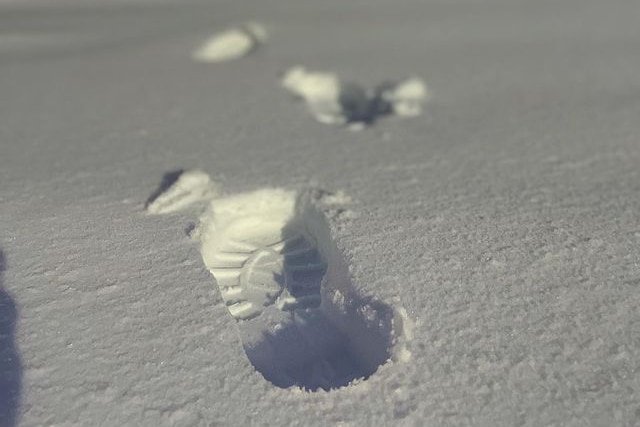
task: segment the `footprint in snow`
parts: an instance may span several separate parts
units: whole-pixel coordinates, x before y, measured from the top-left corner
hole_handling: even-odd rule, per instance
[[[341,82],[335,73],[310,71],[298,66],[288,70],[283,77],[281,83],[283,87],[298,97],[305,101],[308,109],[317,121],[328,124],[347,125],[352,129],[357,130],[372,124],[382,117],[392,115],[403,117],[414,117],[421,114],[422,108],[428,97],[427,87],[421,79],[415,77],[393,83],[389,82],[381,84],[372,89],[366,89],[356,84]]]
[[[325,212],[348,200],[343,195],[311,190],[299,192],[270,188],[216,198],[212,182],[203,178],[206,174],[195,171],[185,173],[147,205],[148,213],[171,213],[186,207],[185,201],[201,201],[204,193],[211,195],[209,204],[192,234],[200,243],[201,254],[205,265],[212,274],[229,313],[236,319],[246,355],[255,368],[269,381],[279,387],[298,386],[308,390],[329,390],[347,385],[355,380],[367,378],[389,359],[405,360],[410,356],[404,345],[409,333],[409,323],[403,309],[396,310],[382,302],[360,296],[351,284],[347,266],[331,236]]]
[[[232,28],[222,32],[213,35],[192,53],[192,59],[197,62],[210,63],[215,63],[226,62],[241,58],[256,50],[260,46],[266,42],[267,36],[267,32],[264,26],[255,22],[250,22],[236,28]]]

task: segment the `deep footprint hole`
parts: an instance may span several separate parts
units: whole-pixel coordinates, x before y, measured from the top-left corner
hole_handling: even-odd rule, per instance
[[[350,281],[347,265],[331,237],[329,228],[324,215],[303,197],[298,199],[295,216],[282,230],[282,240],[288,242],[280,253],[300,253],[286,262],[282,272],[274,273],[274,277],[296,301],[284,309],[289,311],[286,319],[276,330],[265,330],[259,339],[245,345],[245,351],[252,364],[267,380],[279,387],[285,388],[296,386],[309,391],[328,390],[344,387],[357,380],[366,380],[391,357],[393,309],[389,305],[359,296]],[[305,243],[309,248],[307,253],[300,250],[300,240],[291,237],[303,235]]]
[[[370,93],[363,87],[354,83],[347,83],[340,88],[339,101],[345,118],[346,124],[356,124],[360,123],[367,126],[373,125],[379,119],[393,114],[393,109],[391,103],[384,98],[384,92],[394,85],[387,83],[379,85]]]

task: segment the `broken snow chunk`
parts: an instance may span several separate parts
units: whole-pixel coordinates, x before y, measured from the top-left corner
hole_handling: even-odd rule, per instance
[[[290,69],[285,73],[281,83],[283,87],[306,102],[308,109],[317,121],[327,124],[344,124],[346,120],[343,114],[342,107],[340,102],[341,88],[340,81],[335,73],[307,71],[304,67],[297,66]]]
[[[414,322],[409,316],[405,308],[400,306],[394,309],[392,324],[393,322],[393,342],[392,359],[397,362],[408,362],[411,358],[412,354],[408,347],[409,342],[413,339],[413,332]]]
[[[245,56],[255,50],[266,41],[267,37],[266,29],[260,24],[253,21],[242,26],[230,29],[214,35],[201,46],[193,52],[192,57],[196,62],[214,63],[231,61]]]
[[[335,99],[339,96],[340,90],[340,83],[336,74],[327,72],[320,72],[308,71],[303,67],[297,66],[288,70],[285,74],[282,80],[282,85],[295,94],[307,100],[312,100],[322,98],[330,98]]]
[[[413,77],[399,82],[384,91],[382,95],[383,99],[391,105],[394,114],[403,117],[414,117],[421,114],[422,108],[428,97],[429,93],[426,85],[421,79]]]
[[[147,204],[146,209],[150,214],[165,214],[175,212],[186,208],[196,203],[209,200],[216,196],[217,190],[215,185],[206,173],[198,170],[191,170],[180,173],[172,183],[168,182],[162,184],[158,194]]]

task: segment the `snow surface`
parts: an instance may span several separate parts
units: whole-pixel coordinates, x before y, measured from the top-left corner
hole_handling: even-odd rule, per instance
[[[2,253],[0,312],[0,423],[26,425],[334,425],[634,426],[640,416],[640,142],[640,25],[640,3],[635,0],[393,0],[155,2],[3,1],[0,12],[0,246]],[[353,199],[347,212],[333,214],[327,224],[357,293],[404,309],[414,324],[408,362],[387,362],[365,381],[328,392],[276,387],[257,372],[245,354],[237,326],[187,232],[195,226],[192,214],[147,215],[144,204],[166,173],[179,169],[201,169],[232,194],[272,186],[296,191],[310,186],[342,191]],[[434,93],[423,115],[411,120],[385,119],[357,134],[317,123],[278,86],[283,72],[298,63],[371,86],[395,76],[422,75]],[[241,60],[222,64],[194,64],[190,54],[205,37],[254,18],[270,29],[270,44]]]

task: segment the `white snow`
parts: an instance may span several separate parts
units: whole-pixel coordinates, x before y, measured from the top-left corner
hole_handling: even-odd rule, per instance
[[[208,175],[204,172],[197,170],[191,170],[180,174],[174,182],[151,200],[146,207],[147,211],[152,214],[163,214],[175,212],[182,210],[196,203],[209,200],[215,196],[218,190]]]
[[[267,37],[266,29],[261,24],[254,22],[250,22],[239,28],[230,29],[212,36],[198,48],[194,51],[192,56],[195,61],[200,62],[209,62],[213,63],[222,62],[226,62],[240,58],[255,50],[258,46],[266,41]]]
[[[372,89],[366,89],[357,84],[341,82],[336,73],[311,71],[301,66],[296,66],[289,69],[281,79],[282,86],[298,97],[305,101],[308,109],[317,121],[327,124],[349,124],[349,128],[353,130],[362,130],[367,125],[371,125],[381,117],[391,114],[401,117],[415,117],[421,114],[423,105],[427,99],[428,93],[426,85],[421,79],[415,77],[392,83],[386,82]]]
[[[24,42],[11,41],[0,57],[0,352],[0,424],[25,426],[392,425],[449,426],[636,425],[640,406],[640,344],[638,330],[640,299],[640,110],[639,1],[416,0],[350,0],[242,2],[113,1],[36,1],[0,5],[0,35],[25,35]],[[197,233],[199,210],[214,209],[206,199],[164,215],[150,215],[144,204],[166,174],[179,169],[203,171],[215,184],[217,200],[272,188],[296,196],[292,217],[327,264],[323,312],[351,341],[352,367],[375,366],[381,355],[390,358],[371,375],[334,390],[310,392],[270,381],[255,368],[308,359],[293,351],[288,362],[246,344],[245,337],[203,259]],[[319,124],[277,84],[282,71],[296,64],[333,73],[366,89],[407,76],[423,77],[433,93],[421,114],[408,120],[380,118],[358,133]],[[189,57],[204,35],[249,19],[268,24],[271,38],[259,55],[213,67],[195,63]],[[306,378],[331,385],[325,364]],[[295,318],[301,328],[315,328],[314,319]],[[336,334],[316,334],[332,349]],[[402,335],[388,336],[385,331],[402,323]],[[289,322],[273,328],[286,333]],[[43,33],[56,42],[41,43]]]
[[[420,115],[424,104],[428,98],[428,92],[426,84],[420,78],[414,77],[399,82],[387,90],[383,91],[381,97],[390,103],[395,114],[404,117],[415,117]]]
[[[288,70],[282,78],[282,86],[304,100],[315,119],[321,123],[332,124],[344,124],[346,121],[340,102],[341,84],[336,74],[328,72],[321,72],[307,71],[303,66],[295,66]]]

